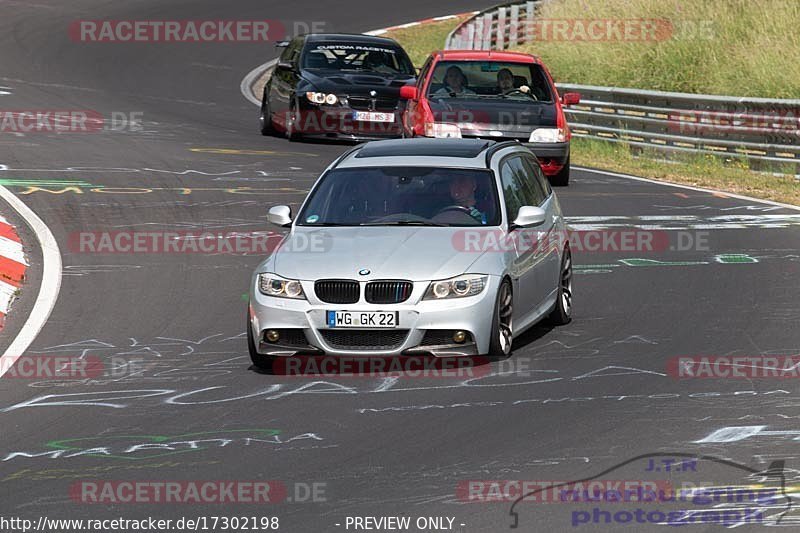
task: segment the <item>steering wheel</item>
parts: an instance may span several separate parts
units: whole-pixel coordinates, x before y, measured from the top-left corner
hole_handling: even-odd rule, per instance
[[[514,94],[518,94],[528,96],[534,100],[538,100],[538,98],[532,92],[528,91],[524,91],[518,88],[515,88],[504,93],[505,97]]]
[[[442,214],[443,213],[452,211],[461,212],[467,214],[471,216],[471,212],[472,212],[470,208],[458,205],[452,205],[445,207],[437,212],[436,215]]]

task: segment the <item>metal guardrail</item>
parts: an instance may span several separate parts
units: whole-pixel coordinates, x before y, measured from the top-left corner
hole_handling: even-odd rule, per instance
[[[564,109],[573,135],[670,153],[686,152],[747,160],[754,169],[774,168],[800,175],[800,100],[788,100],[679,93],[561,83],[556,85],[560,92],[580,92],[582,97],[581,103]],[[534,41],[534,21],[537,11],[545,0],[529,1],[502,5],[483,11],[463,22],[448,35],[446,49],[507,49],[516,45]]]

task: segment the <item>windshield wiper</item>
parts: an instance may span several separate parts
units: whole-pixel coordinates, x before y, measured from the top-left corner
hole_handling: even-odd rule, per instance
[[[312,223],[298,224],[299,226],[308,227],[355,227],[360,224],[343,223],[327,222],[325,223]]]
[[[424,226],[447,227],[447,224],[438,223],[430,221],[404,220],[398,221],[374,222],[363,223],[359,226]]]

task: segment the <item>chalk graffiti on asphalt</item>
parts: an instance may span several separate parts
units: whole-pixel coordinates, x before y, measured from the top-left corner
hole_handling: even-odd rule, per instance
[[[214,448],[237,447],[247,447],[255,445],[281,445],[302,440],[324,441],[317,433],[304,433],[288,437],[282,436],[282,429],[235,429],[188,433],[173,435],[108,435],[54,440],[45,444],[46,451],[20,451],[8,452],[1,462],[5,462],[20,458],[37,458],[42,457],[51,459],[80,457],[84,456],[100,458],[138,461],[197,452]]]

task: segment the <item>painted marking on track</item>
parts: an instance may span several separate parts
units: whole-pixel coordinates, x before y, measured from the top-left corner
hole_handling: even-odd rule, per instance
[[[61,257],[57,242],[51,231],[36,214],[7,188],[0,184],[0,195],[25,221],[35,234],[42,251],[43,261],[42,280],[36,300],[25,324],[1,357],[11,364],[0,365],[0,377],[11,368],[16,361],[27,349],[40,332],[50,315],[57,300],[60,289],[62,276],[62,264]]]
[[[189,148],[190,151],[198,153],[204,153],[228,155],[258,155],[297,156],[318,157],[318,154],[295,152],[283,152],[267,150],[234,149],[214,148]]]
[[[569,216],[564,218],[574,231],[589,231],[613,228],[632,228],[650,230],[661,230],[670,231],[692,229],[697,230],[726,229],[745,229],[749,228],[770,229],[777,229],[800,225],[800,214],[728,214],[711,216],[691,215],[650,215],[628,216],[623,215],[595,216]]]
[[[628,266],[634,267],[649,266],[681,266],[704,265],[710,264],[708,262],[702,261],[663,261],[651,259],[639,258],[631,258],[627,259],[621,259],[620,262]]]
[[[719,254],[714,257],[714,261],[725,264],[736,264],[759,263],[758,259],[757,259],[746,254]]]
[[[689,197],[687,194],[683,193],[674,193],[675,196],[685,199],[688,199]]]

